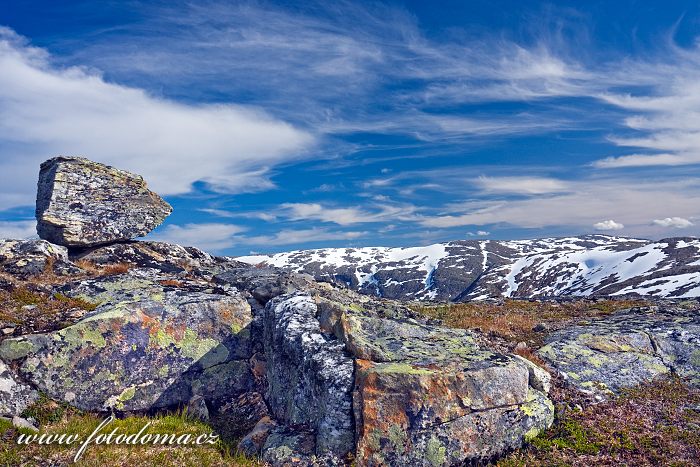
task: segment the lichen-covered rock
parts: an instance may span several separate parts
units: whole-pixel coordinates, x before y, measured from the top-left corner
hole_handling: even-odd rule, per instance
[[[230,393],[231,395],[223,398],[219,397],[211,404],[214,411],[211,418],[210,423],[224,439],[239,439],[252,430],[260,420],[270,415],[266,404],[261,394],[255,391],[240,393],[236,394],[236,391],[231,391],[222,387],[222,391],[218,394],[225,394]]]
[[[700,315],[695,311],[689,311],[679,307],[667,305],[660,308],[643,311],[621,311],[609,317],[594,320],[589,323],[560,330],[549,336],[545,344],[537,353],[551,365],[559,371],[569,384],[600,399],[619,392],[623,388],[632,387],[666,373],[673,372],[689,380],[691,384],[700,385]]]
[[[80,269],[69,261],[67,248],[52,244],[44,240],[0,240],[0,271],[20,280],[24,280],[45,273],[49,273],[66,276],[79,273]]]
[[[265,339],[269,386],[267,400],[280,426],[271,434],[262,449],[263,458],[277,465],[314,465],[314,456],[329,456],[325,461],[333,463],[352,451],[359,465],[449,465],[487,459],[518,447],[552,423],[554,409],[545,393],[533,386],[532,382],[544,386],[544,375],[531,376],[530,366],[520,358],[498,354],[481,348],[467,331],[433,326],[415,320],[402,310],[388,311],[369,299],[362,306],[348,299],[353,293],[317,289],[314,299],[304,292],[280,296],[270,301],[265,308]],[[340,439],[350,441],[355,440],[354,450],[338,449]],[[381,317],[379,313],[396,316],[392,318]],[[322,437],[323,430],[334,435]]]
[[[3,341],[0,345],[0,357],[6,360],[19,360],[21,374],[36,387],[54,399],[64,401],[82,409],[96,411],[115,409],[127,411],[144,410],[187,403],[195,394],[212,401],[249,391],[254,383],[246,360],[250,357],[250,338],[248,326],[252,318],[250,306],[235,290],[216,293],[197,284],[180,283],[176,286],[169,286],[150,279],[144,271],[132,271],[127,274],[90,280],[64,286],[67,294],[79,295],[100,305],[75,324],[51,333],[31,335]]]
[[[297,427],[293,428],[284,426],[278,427],[272,429],[268,435],[261,450],[262,454],[262,460],[274,466],[298,466],[303,467],[319,465],[324,465],[311,461],[315,456],[316,447],[315,442],[316,438],[314,433],[303,427]]]
[[[264,340],[267,369],[268,389],[266,398],[271,410],[277,421],[288,426],[304,426],[313,437],[313,453],[317,455],[331,454],[341,458],[354,450],[354,426],[352,415],[353,361],[344,349],[344,344],[333,336],[322,333],[316,315],[316,304],[308,294],[299,293],[275,298],[268,303],[265,309]]]
[[[196,248],[161,242],[137,241],[104,245],[77,251],[71,256],[71,260],[85,262],[98,266],[108,266],[123,263],[140,268],[150,268],[174,276],[184,276],[210,279],[213,276],[233,268],[241,268],[244,264],[230,258],[213,256]]]
[[[354,401],[358,440],[357,459],[363,465],[450,465],[491,458],[516,447],[550,425],[553,419],[553,406],[544,393],[531,386],[528,366],[519,359],[481,349],[467,332],[406,321],[393,321],[349,313],[343,317],[343,335],[357,354]]]
[[[159,225],[172,211],[171,206],[148,188],[142,177],[82,158],[72,157],[57,157],[42,163],[40,170],[36,205],[37,231],[40,237],[53,243],[71,247],[84,247],[132,239],[145,235]]]
[[[20,414],[32,403],[38,399],[38,392],[26,385],[17,381],[16,377],[10,370],[4,362],[0,360],[0,416],[7,416],[12,417]]]
[[[261,304],[265,304],[271,299],[280,295],[292,293],[301,290],[308,290],[314,287],[314,280],[308,275],[285,272],[279,269],[271,268],[262,268],[240,267],[222,273],[214,277],[215,281],[219,283],[232,285],[240,290],[246,290]]]

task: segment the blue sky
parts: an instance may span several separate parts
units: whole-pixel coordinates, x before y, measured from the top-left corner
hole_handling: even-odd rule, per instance
[[[33,203],[39,162],[56,155],[81,155],[142,174],[153,189],[164,195],[176,211],[149,238],[172,241],[231,255],[331,246],[416,245],[458,239],[508,239],[598,233],[655,238],[698,235],[700,226],[700,4],[691,1],[541,2],[528,1],[356,2],[0,1],[0,238],[33,235]]]

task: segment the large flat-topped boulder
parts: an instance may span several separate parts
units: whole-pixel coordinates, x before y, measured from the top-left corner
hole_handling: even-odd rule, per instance
[[[399,308],[388,314],[376,301],[359,304],[346,301],[352,294],[318,289],[316,297],[304,291],[275,297],[266,304],[264,318],[264,334],[268,384],[267,401],[278,423],[262,447],[262,458],[274,465],[339,465],[350,455],[361,466],[437,466],[476,463],[498,456],[517,447],[551,425],[554,412],[552,403],[540,388],[544,386],[525,359],[484,350],[467,331],[428,325],[402,315]],[[315,456],[320,464],[302,461]]]
[[[128,240],[145,235],[159,225],[172,211],[171,206],[155,193],[149,190],[145,180],[140,176],[79,157],[57,157],[42,163],[40,170],[36,205],[37,231],[40,237],[53,243],[70,247],[85,247]]]

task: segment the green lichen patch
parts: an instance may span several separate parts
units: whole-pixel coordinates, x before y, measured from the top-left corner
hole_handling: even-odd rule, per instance
[[[427,441],[425,453],[426,460],[430,465],[435,466],[441,466],[445,464],[446,456],[446,448],[442,444],[437,438],[433,436]]]
[[[23,338],[17,339],[8,339],[0,343],[0,359],[7,361],[11,361],[24,358],[34,350],[34,345],[29,341]]]

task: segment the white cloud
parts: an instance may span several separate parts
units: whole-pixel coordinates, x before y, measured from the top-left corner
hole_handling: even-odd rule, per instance
[[[365,236],[367,232],[351,231],[333,231],[323,228],[297,229],[283,229],[271,235],[246,236],[241,234],[247,229],[236,225],[220,223],[204,223],[200,224],[191,223],[182,225],[176,225],[172,224],[148,236],[148,240],[168,242],[186,246],[192,246],[215,253],[237,246],[244,245],[275,246],[302,243],[342,240],[351,240]]]
[[[539,177],[511,176],[513,177],[488,177],[483,176],[474,181],[474,182],[481,190],[492,193],[533,194],[541,194],[562,192],[567,189],[567,183],[561,180],[551,178]]]
[[[412,218],[412,214],[415,208],[410,205],[400,205],[396,206],[383,204],[378,204],[374,206],[378,210],[370,211],[356,207],[336,208],[325,206],[318,203],[286,203],[279,206],[289,220],[318,220],[324,222],[329,222],[341,225],[350,225],[359,223],[378,222],[382,222],[389,219],[408,220]]]
[[[336,231],[332,231],[322,228],[312,228],[310,229],[284,229],[272,235],[253,236],[240,239],[241,243],[265,246],[274,246],[317,242],[341,240],[351,240],[360,238],[366,236],[368,232],[354,231],[342,232]]]
[[[94,71],[76,67],[60,68],[52,65],[51,57],[45,50],[29,46],[26,41],[7,28],[0,28],[0,138],[4,143],[0,156],[0,209],[32,204],[39,162],[57,155],[80,155],[141,174],[155,191],[167,195],[189,192],[194,181],[206,181],[217,191],[231,193],[269,188],[271,184],[266,177],[268,166],[302,157],[314,142],[314,136],[291,125],[273,118],[260,110],[233,105],[187,105],[151,96],[139,89],[108,82]]]
[[[0,239],[16,239],[37,238],[36,227],[36,221],[32,220],[28,220],[24,221],[0,221]]]
[[[333,208],[325,207],[317,203],[286,203],[281,205],[282,209],[288,211],[288,215],[291,220],[319,220],[325,222],[330,222],[342,225],[349,225],[366,221],[372,218],[372,214],[356,208]]]
[[[203,250],[215,252],[227,249],[233,246],[237,243],[233,236],[244,231],[245,229],[236,225],[219,223],[209,223],[197,224],[191,223],[180,226],[172,224],[148,236],[148,240],[168,242],[186,246],[194,246]]]
[[[620,230],[624,228],[623,224],[614,221],[614,220],[610,219],[593,224],[593,228],[600,231],[616,230]]]
[[[486,236],[490,235],[490,232],[482,230],[477,230],[479,231],[473,232],[471,231],[467,232],[467,235],[470,236]]]
[[[592,165],[597,168],[612,168],[639,167],[665,165],[671,166],[682,165],[692,163],[692,158],[688,158],[678,154],[667,154],[634,154],[615,157],[610,157],[595,161]]]
[[[637,235],[649,235],[655,232],[650,226],[649,218],[664,219],[671,205],[679,217],[690,218],[696,215],[700,201],[700,178],[666,180],[633,180],[617,179],[583,180],[569,183],[569,191],[563,193],[547,194],[507,200],[493,199],[471,199],[456,202],[437,208],[438,215],[423,215],[419,220],[420,224],[430,227],[445,228],[474,225],[479,226],[503,223],[525,228],[541,228],[555,226],[565,226],[579,230],[587,230],[603,219],[614,219],[616,223],[625,224],[627,233]]]
[[[658,226],[670,228],[685,228],[690,227],[694,225],[690,220],[680,217],[668,217],[663,219],[657,219],[653,220],[653,224]]]
[[[700,42],[696,41],[694,45],[684,49],[670,42],[664,53],[646,61],[629,61],[620,65],[616,70],[607,72],[602,78],[607,82],[620,81],[627,85],[642,85],[648,88],[647,92],[635,94],[627,93],[604,92],[597,96],[601,101],[633,113],[624,118],[624,124],[635,132],[628,137],[610,137],[612,142],[620,146],[634,147],[637,153],[598,161],[593,166],[604,168],[687,165],[700,163],[700,92]]]

